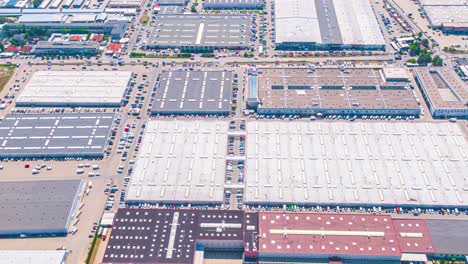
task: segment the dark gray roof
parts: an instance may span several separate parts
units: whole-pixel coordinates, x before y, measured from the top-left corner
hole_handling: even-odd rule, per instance
[[[155,26],[150,35],[147,46],[151,48],[182,47],[198,47],[221,48],[245,48],[250,45],[251,29],[251,15],[206,15],[180,14],[174,15],[166,14],[157,16],[155,22]]]
[[[224,71],[173,71],[162,73],[161,80],[151,109],[153,113],[168,114],[182,114],[193,113],[197,114],[218,113],[228,113],[230,109],[232,86],[232,72]]]
[[[263,0],[204,0],[202,5],[206,8],[213,8],[218,9],[216,8],[222,9],[222,8],[226,9],[231,8],[261,8],[265,6],[265,1]]]
[[[185,5],[190,1],[186,0],[158,0],[157,3],[161,5],[181,5],[181,6]]]
[[[48,181],[25,181],[1,182],[0,187],[0,210],[1,214],[0,221],[0,234],[5,235],[46,233],[66,233],[74,207],[76,206],[78,195],[82,183],[81,180],[52,180]]]
[[[322,41],[326,43],[339,44],[343,44],[343,42],[339,28],[337,17],[334,6],[333,0],[315,0],[315,4],[317,9],[317,13]]]
[[[67,157],[102,157],[104,153],[107,140],[110,133],[115,115],[112,113],[80,113],[76,114],[8,114],[0,124],[0,158],[29,158],[36,157],[40,158]]]
[[[468,254],[468,220],[426,220],[426,223],[433,242],[437,253],[444,254]]]
[[[117,213],[108,245],[104,257],[103,263],[193,263],[194,254],[197,245],[203,245],[209,250],[210,246],[205,241],[232,241],[239,242],[239,249],[243,249],[244,215],[243,211],[236,211],[177,209],[120,209]],[[226,247],[232,248],[232,243],[227,243]],[[230,227],[229,224],[236,224]]]

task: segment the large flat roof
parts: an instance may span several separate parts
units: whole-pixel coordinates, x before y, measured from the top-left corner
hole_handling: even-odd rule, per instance
[[[79,113],[75,114],[8,114],[0,123],[0,158],[30,158],[34,157],[41,158],[68,157],[102,157],[104,153],[105,148],[112,126],[115,114],[111,113]]]
[[[198,47],[227,48],[248,47],[250,43],[251,27],[250,29],[251,19],[250,15],[205,15],[183,14],[164,14],[158,16],[155,22],[155,26],[148,40],[148,47],[162,48],[169,47]]]
[[[263,0],[205,0],[207,1],[203,1],[203,7],[206,8],[227,8],[225,9],[232,8],[261,8],[265,6],[265,1]]]
[[[411,89],[407,88],[407,82],[386,82],[381,70],[352,68],[345,72],[336,68],[319,68],[312,70],[305,68],[263,68],[258,70],[258,98],[262,103],[258,108],[295,108],[304,109],[308,108],[327,109],[420,109]]]
[[[423,253],[428,254],[435,253],[436,249],[424,219],[393,219],[393,223],[397,236],[401,251],[407,253]]]
[[[468,106],[466,105],[468,101],[468,86],[464,83],[452,72],[448,68],[438,67],[429,68],[425,67],[418,67],[414,69],[415,75],[421,86],[424,93],[435,109],[464,109],[468,113]]]
[[[397,235],[393,226],[391,216],[387,215],[371,215],[305,213],[287,213],[261,212],[258,217],[260,234],[259,243],[259,253],[260,257],[265,256],[282,254],[296,256],[300,255],[317,256],[321,255],[325,256],[350,255],[381,256],[400,259],[401,253],[397,239]]]
[[[66,258],[67,254],[67,250],[0,250],[0,264],[9,264],[13,263],[30,264],[63,264]]]
[[[230,110],[232,87],[232,72],[224,71],[166,71],[162,73],[161,79],[151,110],[154,113],[167,114],[179,114],[196,113],[200,114],[215,113],[223,113],[228,114]]]
[[[285,43],[299,43],[303,42],[308,43],[346,45],[385,45],[384,39],[369,1],[365,0],[350,1],[346,0],[317,0],[313,1],[303,0],[275,0],[275,11],[276,43],[280,44]]]
[[[117,213],[104,256],[103,263],[194,263],[196,247],[201,244],[207,248],[243,249],[244,216],[244,212],[239,210],[235,211],[176,209],[119,209]]]
[[[18,106],[24,105],[47,106],[86,106],[90,105],[97,106],[120,106],[122,97],[130,79],[132,72],[128,71],[36,71],[33,75],[22,92],[19,96],[16,102]]]
[[[126,198],[128,202],[148,202],[173,204],[174,203],[223,203],[224,180],[226,165],[227,143],[228,124],[224,121],[168,121],[150,120],[147,125],[138,159]]]
[[[468,221],[464,220],[453,220],[431,219],[426,220],[429,231],[434,242],[435,247],[437,253],[444,254],[457,254],[464,255],[468,254],[468,236],[467,232],[461,230],[468,230]]]
[[[365,206],[377,205],[396,206],[445,206],[466,207],[468,199],[468,182],[465,176],[468,166],[467,140],[463,130],[458,124],[448,123],[376,123],[312,122],[256,121],[247,123],[246,153],[245,202],[249,204],[291,204]]]
[[[6,235],[33,234],[60,233],[65,234],[69,225],[71,216],[78,201],[78,197],[82,184],[81,180],[49,180],[47,181],[23,181],[1,182],[0,187],[0,206],[2,209],[2,216],[0,219],[0,235]]]
[[[424,6],[424,9],[432,25],[436,27],[445,26],[452,25],[450,24],[455,24],[460,27],[468,27],[468,5],[453,5],[449,6],[447,5],[441,6],[434,5],[436,6]]]

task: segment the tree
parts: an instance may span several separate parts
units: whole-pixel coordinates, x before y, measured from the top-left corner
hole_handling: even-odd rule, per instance
[[[428,39],[423,39],[422,38],[421,43],[424,47],[429,48],[429,43]]]
[[[409,51],[411,56],[418,56],[420,52],[420,49],[419,44],[417,41],[416,43],[410,44],[409,47]]]
[[[41,4],[42,0],[33,0],[33,6],[36,8]]]
[[[422,51],[417,60],[418,64],[423,65],[427,65],[427,64],[432,62],[432,57],[430,53],[424,50],[424,51],[423,53]]]
[[[442,57],[441,59],[439,55],[437,55],[433,58],[432,63],[435,66],[443,66],[443,62]]]
[[[418,35],[419,39],[420,38],[423,36],[422,32],[419,32]]]

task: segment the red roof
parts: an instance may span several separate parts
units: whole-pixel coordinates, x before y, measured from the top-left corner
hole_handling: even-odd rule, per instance
[[[315,213],[278,213],[264,212],[259,214],[259,229],[260,233],[259,246],[259,253],[321,255],[355,255],[378,256],[399,257],[401,253],[391,216],[385,215],[345,214]]]
[[[104,37],[104,35],[102,34],[94,34],[90,39],[90,41],[94,41],[99,42],[103,41]]]
[[[82,36],[76,35],[72,35],[69,37],[69,41],[80,41],[84,38]]]
[[[21,47],[15,46],[10,45],[10,47],[9,45],[6,49],[6,51],[11,52],[16,52],[21,50]]]
[[[107,49],[110,51],[115,52],[120,52],[122,45],[123,44],[117,43],[111,43],[109,44]]]
[[[396,231],[401,251],[407,253],[434,253],[435,249],[429,232],[426,224],[425,220],[419,219],[393,219],[394,227]]]

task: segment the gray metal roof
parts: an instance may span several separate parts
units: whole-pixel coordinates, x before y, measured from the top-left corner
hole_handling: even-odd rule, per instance
[[[187,14],[169,15],[159,15],[156,19],[154,28],[150,35],[148,43],[148,48],[185,47],[189,46],[198,47],[228,48],[248,47],[250,45],[251,27],[250,29],[251,19],[250,15],[240,16],[242,15],[197,15]]]
[[[340,45],[385,45],[384,39],[369,1],[367,0],[358,0],[354,1],[344,0],[317,0],[313,1],[305,0],[275,0],[275,11],[276,43],[280,44],[285,43],[315,43],[319,45],[326,45],[331,44]]]
[[[222,71],[173,71],[169,72],[163,72],[160,84],[158,89],[151,109],[153,113],[170,113],[181,114],[194,113],[198,114],[215,113],[229,113],[231,100],[232,84],[232,72]]]
[[[81,190],[82,180],[50,180],[48,181],[23,181],[1,182],[0,187],[0,209],[2,216],[0,219],[0,235],[6,235],[53,233],[66,233],[70,222],[70,218],[77,203],[78,194]]]
[[[465,255],[468,254],[468,221],[464,220],[443,220],[428,219],[426,222],[429,231],[437,253],[444,254],[461,254]]]
[[[178,5],[182,6],[187,4],[190,1],[186,0],[158,0],[157,3],[161,5]]]
[[[0,158],[19,158],[42,157],[52,158],[57,157],[102,157],[105,149],[106,143],[112,127],[114,117],[113,113],[80,113],[76,114],[8,114],[0,124]]]

